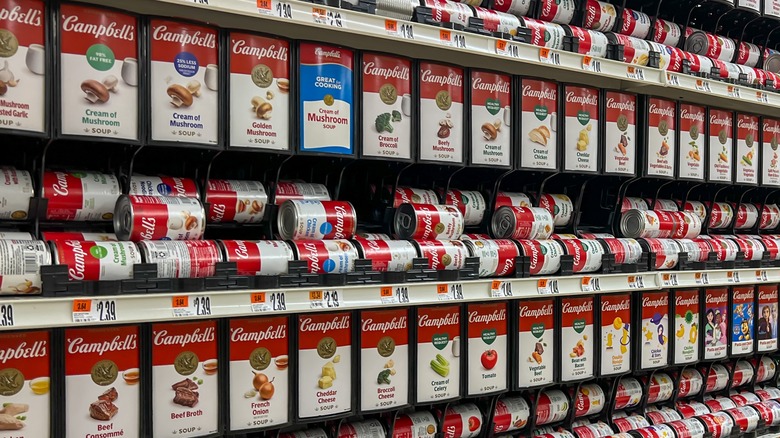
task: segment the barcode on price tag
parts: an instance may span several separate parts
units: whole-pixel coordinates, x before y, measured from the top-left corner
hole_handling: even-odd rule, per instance
[[[761,282],[765,282],[768,281],[767,271],[765,270],[759,270],[757,271],[756,272],[756,277],[757,281]]]
[[[643,276],[639,275],[634,275],[636,276],[628,276],[628,285],[630,289],[641,289],[645,287],[643,279]]]
[[[340,308],[342,298],[337,290],[318,290],[316,291],[310,291],[309,294],[310,308],[315,309],[319,309]]]
[[[250,295],[251,308],[252,312],[283,311],[287,310],[286,306],[285,293],[281,292],[265,293],[267,292],[257,292]]]
[[[399,23],[398,21],[390,19],[385,19],[385,30],[388,35],[396,36],[401,38],[410,40],[414,40],[414,32],[412,24],[408,23]]]
[[[539,294],[558,294],[559,292],[558,283],[558,279],[541,279],[537,281],[537,290]]]
[[[323,8],[313,7],[312,10],[312,17],[314,22],[318,24],[322,24],[327,26],[341,28],[346,28],[346,21],[343,17],[340,11],[334,11]]]
[[[409,295],[407,286],[401,286],[391,287],[387,286],[380,289],[380,296],[382,304],[400,304],[409,303]]]
[[[458,283],[454,283],[452,284],[441,284],[437,285],[437,289],[438,301],[463,300],[463,293],[462,284]]]
[[[583,57],[582,68],[583,70],[597,73],[601,73],[601,61],[588,56]]]
[[[741,282],[739,272],[734,271],[731,271],[727,272],[727,282],[732,283],[739,283]]]
[[[740,91],[737,87],[729,85],[727,88],[727,93],[729,97],[737,98],[741,98]]]
[[[583,277],[581,281],[581,290],[584,292],[596,292],[601,290],[600,283],[600,279],[598,278],[587,277]]]
[[[695,273],[694,279],[695,278],[696,285],[708,285],[709,283],[708,273],[703,273],[699,272],[701,273]]]
[[[513,295],[511,282],[505,281],[494,280],[491,284],[491,297],[496,298],[512,297]]]
[[[505,40],[501,39],[496,39],[496,52],[498,55],[507,56],[511,58],[519,58],[519,46],[512,44]]]
[[[72,319],[74,323],[100,322],[109,322],[117,320],[116,306],[116,302],[110,299],[106,300],[77,299],[73,301],[72,314]]]
[[[627,69],[627,77],[630,79],[645,81],[645,77],[643,69],[635,66],[628,66]]]
[[[678,278],[676,273],[671,273],[673,274],[663,274],[662,277],[662,283],[664,287],[672,287],[677,286],[679,285]]]
[[[15,327],[15,322],[14,309],[12,304],[4,304],[0,306],[0,327]]]
[[[756,93],[756,100],[761,103],[768,103],[768,97],[767,93],[759,91],[759,92]]]
[[[539,52],[539,56],[540,62],[558,66],[560,65],[560,54],[552,51],[548,48],[541,48]]]
[[[211,304],[211,300],[209,296],[199,296],[193,297],[186,295],[181,295],[172,297],[172,301],[173,317],[180,317],[205,316],[212,316]]]
[[[676,86],[680,86],[680,83],[679,76],[675,74],[667,73],[667,83],[670,85]]]
[[[709,82],[701,80],[702,79],[697,79],[695,82],[695,89],[699,91],[707,92],[711,92],[711,88]]]

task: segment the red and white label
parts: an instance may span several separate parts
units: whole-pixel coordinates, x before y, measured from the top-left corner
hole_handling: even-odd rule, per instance
[[[511,76],[476,70],[471,72],[471,163],[476,165],[497,166],[511,166],[511,124],[512,80]]]
[[[209,277],[215,275],[216,263],[223,261],[222,253],[215,241],[163,241],[142,241],[137,244],[143,255],[145,262],[156,264],[157,268],[157,274],[159,278],[194,278]]]
[[[461,68],[426,62],[421,62],[419,66],[420,82],[420,147],[419,156],[420,160],[453,163],[461,163],[464,158],[464,135],[465,130],[463,114],[464,92],[464,72]]]
[[[648,119],[647,158],[645,171],[648,176],[673,177],[675,168],[675,138],[677,107],[676,101],[650,97],[648,101]]]
[[[599,158],[599,93],[597,89],[587,87],[571,86],[566,86],[564,90],[565,106],[565,144],[564,169],[568,171],[591,172],[598,172]]]
[[[755,431],[761,421],[761,417],[756,409],[749,406],[739,407],[726,410],[725,412],[733,418],[735,425],[739,428],[742,433],[751,433]]]
[[[29,331],[25,332],[6,332],[0,335],[0,372],[19,384],[9,388],[0,397],[6,414],[8,407],[12,406],[13,414],[8,420],[15,429],[6,433],[6,437],[35,438],[49,436],[51,416],[50,390],[51,374],[50,363],[51,348],[49,331]],[[83,419],[88,417],[88,404],[82,402],[80,415]]]
[[[483,20],[483,29],[492,32],[497,32],[508,33],[514,35],[517,33],[517,28],[521,25],[518,16],[491,9],[484,8],[477,6],[473,6],[476,17]]]
[[[229,240],[222,240],[221,244],[224,250],[226,262],[235,262],[238,275],[247,275],[251,276],[264,275],[279,275],[288,273],[288,263],[296,258],[289,245],[283,241],[273,241],[269,240],[257,241]]]
[[[321,184],[286,182],[280,182],[276,187],[274,203],[279,205],[288,200],[331,200],[327,187]]]
[[[139,175],[135,175],[130,178],[129,194],[134,195],[152,196],[200,198],[197,184],[194,180],[189,178],[169,177],[151,177]]]
[[[360,378],[361,392],[361,411],[371,411],[406,405],[409,401],[410,364],[409,357],[409,323],[408,308],[388,310],[362,311],[360,315],[361,332],[361,374]]]
[[[685,368],[682,372],[677,383],[679,388],[678,391],[678,398],[683,398],[692,395],[699,394],[704,384],[701,373],[693,368]]]
[[[142,262],[140,254],[136,246],[131,242],[110,242],[68,240],[55,243],[55,248],[58,264],[67,265],[69,278],[76,281],[120,280],[133,278],[133,266]]]
[[[307,364],[298,368],[298,377],[297,411],[300,418],[308,418],[323,417],[350,411],[352,398],[352,316],[350,312],[341,313],[309,314],[298,316],[298,363]]]
[[[560,269],[560,261],[563,254],[563,248],[559,242],[552,240],[530,240],[522,239],[515,241],[519,246],[523,254],[530,259],[529,269],[530,275],[551,275],[557,273]]]
[[[757,116],[749,115],[748,114],[737,114],[737,146],[735,159],[738,160],[737,166],[736,179],[736,183],[754,184],[758,184],[758,165],[759,125],[760,121]]]
[[[633,37],[644,39],[649,34],[651,26],[652,20],[648,15],[642,12],[634,10],[625,7],[622,14],[622,26],[619,33]]]
[[[597,240],[577,239],[565,239],[560,241],[565,254],[573,256],[573,273],[585,273],[597,271],[602,266],[602,257],[605,253],[605,249]]]
[[[449,399],[460,396],[461,347],[460,330],[460,306],[437,306],[435,307],[420,307],[417,311],[417,347],[416,382],[417,394],[416,399],[418,403],[422,403]]]
[[[369,53],[363,53],[362,87],[364,122],[363,130],[362,156],[367,157],[407,159],[411,158],[412,131],[411,126],[411,109],[414,101],[411,94],[412,82],[410,74],[412,67],[409,59]],[[389,123],[380,127],[376,122],[379,118],[386,120],[389,114]]]
[[[649,382],[647,389],[647,396],[648,404],[664,402],[672,398],[674,387],[674,383],[672,379],[667,373],[660,372],[653,375]]]
[[[108,221],[113,218],[114,208],[121,191],[118,180],[114,175],[94,173],[49,171],[44,173],[42,191],[43,197],[48,198],[48,204],[46,215],[46,220],[83,221]]]
[[[309,272],[321,274],[328,273],[345,273],[354,271],[354,262],[359,256],[356,248],[350,241],[344,240],[307,240],[291,242],[299,259],[307,262]]]
[[[606,147],[604,172],[609,173],[632,175],[636,174],[636,143],[637,139],[636,132],[636,95],[609,91],[606,95],[606,112],[605,143]]]
[[[608,252],[614,255],[616,264],[634,264],[638,262],[641,257],[643,251],[641,245],[635,239],[625,238],[617,238],[609,237],[600,240],[602,243],[607,245],[608,249]],[[597,238],[594,236],[589,236],[586,238]]]
[[[573,204],[571,200],[567,195],[561,194],[544,194],[539,197],[539,207],[547,210],[553,217],[555,227],[556,226],[567,226],[571,221],[574,210]]]
[[[465,258],[469,256],[468,250],[463,242],[457,241],[425,241],[417,240],[415,243],[419,249],[419,254],[421,258],[427,258],[429,268],[436,270],[457,270],[463,268],[465,262]]]
[[[734,287],[731,296],[731,312],[730,327],[731,346],[730,355],[740,355],[749,354],[754,351],[754,307],[755,291],[754,286],[746,286]]]
[[[355,245],[360,249],[361,257],[371,260],[373,270],[381,272],[386,272],[405,271],[411,269],[413,259],[419,256],[413,243],[406,241],[374,239],[356,238]]]
[[[216,180],[210,179],[207,184],[205,201],[209,206],[208,221],[214,223],[232,222],[245,223],[257,223],[263,221],[268,196],[262,183],[255,181],[225,180]]]
[[[583,23],[583,27],[593,30],[603,32],[611,31],[615,23],[617,12],[615,6],[609,3],[595,0],[587,0],[585,7],[585,14]]]
[[[648,238],[644,240],[651,252],[656,253],[655,269],[659,270],[666,269],[671,269],[675,267],[679,261],[679,253],[682,251],[680,245],[674,239],[658,238]]]
[[[563,43],[566,32],[561,25],[531,18],[523,17],[523,24],[531,31],[531,39],[530,43],[536,46],[549,48],[559,50],[563,50]]]
[[[631,335],[630,331],[631,317],[631,295],[627,294],[601,295],[600,303],[601,309],[601,358],[600,375],[604,376],[623,373],[631,368]]]
[[[697,362],[699,357],[699,342],[701,330],[700,324],[700,311],[699,290],[673,290],[675,321],[672,328],[675,338],[675,350],[673,364],[678,365]]]
[[[669,292],[646,292],[641,297],[642,314],[641,329],[636,332],[642,341],[636,344],[640,355],[640,365],[642,369],[650,369],[664,367],[668,364],[669,340],[668,336],[669,326]]]
[[[475,239],[463,240],[469,249],[471,256],[480,258],[480,269],[479,273],[480,277],[506,276],[514,273],[515,267],[515,258],[520,255],[520,251],[516,242],[508,239],[487,239]]]
[[[537,402],[536,413],[536,425],[555,423],[564,419],[569,411],[569,400],[563,392],[559,390],[549,390],[541,393]]]
[[[761,284],[757,286],[758,294],[758,300],[756,312],[758,320],[756,329],[757,347],[757,351],[762,353],[776,350],[778,347],[777,325],[778,321],[778,285],[769,285]]]
[[[568,24],[573,20],[576,9],[576,5],[574,0],[542,0],[541,5],[540,14],[539,18],[544,21],[562,24]]]
[[[154,436],[166,436],[173,430],[178,430],[177,436],[190,437],[201,436],[205,433],[211,434],[218,432],[218,402],[219,398],[218,377],[217,321],[200,321],[189,323],[164,323],[152,325],[152,344],[151,353],[152,359],[153,414]]]
[[[197,199],[191,198],[163,197],[130,195],[129,200],[132,207],[132,227],[128,234],[128,240],[136,242],[144,240],[198,240],[202,238],[205,226],[205,218],[202,204]]]
[[[396,187],[393,199],[393,208],[397,208],[402,204],[406,203],[419,204],[431,204],[435,205],[439,204],[439,198],[435,191],[431,190],[406,187]]]
[[[733,115],[730,111],[714,109],[709,109],[709,141],[708,145],[709,165],[708,181],[731,182],[733,163],[733,134],[732,130],[733,122]]]
[[[594,351],[593,332],[594,300],[592,296],[577,298],[567,297],[560,300],[561,309],[561,381],[567,381],[581,380],[594,376]]]
[[[520,166],[524,168],[553,170],[558,168],[557,110],[558,104],[558,84],[554,82],[534,79],[523,79],[521,85],[521,99],[522,103],[521,126]]]
[[[768,186],[780,186],[780,154],[778,154],[778,144],[780,144],[780,120],[776,119],[765,118],[761,120],[763,125],[762,136],[762,173],[761,184]]]
[[[503,397],[497,401],[493,419],[494,427],[494,433],[506,432],[521,429],[527,424],[530,417],[530,407],[527,401],[522,397]]]
[[[602,58],[606,56],[607,48],[609,41],[606,36],[606,35],[600,32],[573,26],[569,26],[568,28],[572,36],[579,40],[578,53],[596,58]]]
[[[553,217],[547,209],[536,207],[516,207],[502,207],[494,216],[493,223],[494,233],[497,236],[515,239],[537,239],[541,240],[548,239],[551,235],[554,228],[554,224]]]
[[[282,238],[288,240],[318,240],[349,239],[353,237],[357,228],[357,214],[351,202],[341,201],[294,200],[286,202],[280,210],[279,223],[279,233]]]
[[[464,403],[466,404],[449,405],[444,413],[443,424],[443,438],[470,438],[478,436],[482,428],[484,419],[478,406],[471,403]]]
[[[606,397],[603,389],[598,384],[590,383],[581,386],[578,391],[574,402],[575,406],[575,416],[578,417],[588,416],[596,414],[603,410],[606,401]]]
[[[462,3],[450,2],[443,0],[425,0],[424,6],[432,9],[433,20],[442,23],[456,23],[467,27],[469,17],[473,17],[473,12],[467,5]]]
[[[672,22],[657,18],[656,18],[652,36],[653,41],[667,46],[676,47],[680,40],[682,33],[680,26]]]
[[[519,17],[527,15],[530,9],[532,3],[531,0],[496,0],[493,4],[493,9],[497,10],[497,11],[509,13]]]
[[[537,300],[519,301],[518,306],[519,319],[518,324],[518,347],[520,352],[519,367],[517,377],[519,387],[524,388],[544,385],[553,381],[555,340],[554,331],[555,318],[554,313],[555,300]]]
[[[468,395],[488,394],[506,389],[507,385],[508,345],[507,339],[508,325],[508,316],[507,302],[501,303],[479,304],[471,304],[467,306],[468,329],[467,360],[469,365],[467,391]]]

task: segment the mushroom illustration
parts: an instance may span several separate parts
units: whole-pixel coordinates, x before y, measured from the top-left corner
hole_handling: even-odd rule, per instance
[[[253,111],[256,113],[257,118],[267,120],[271,119],[272,113],[272,105],[268,102],[262,98],[258,96],[254,96],[251,101]]]
[[[181,85],[177,84],[173,84],[167,88],[167,93],[171,99],[171,104],[178,108],[181,107],[188,107],[192,105],[193,101],[193,95],[188,89]]]
[[[195,80],[191,80],[187,85],[187,89],[191,92],[193,96],[198,97],[200,97],[201,93],[201,84],[199,81]]]
[[[102,81],[103,85],[107,88],[108,91],[115,93],[117,92],[116,88],[119,82],[118,78],[117,77],[113,75],[109,75]]]
[[[3,65],[3,67],[0,71],[0,81],[1,81],[7,84],[7,86],[16,87],[19,81],[15,80],[15,76],[9,67],[9,62],[6,60]]]
[[[89,79],[81,82],[81,90],[85,93],[85,97],[89,102],[94,103],[99,102],[103,103],[107,102],[110,98],[108,88],[103,84],[95,80]]]

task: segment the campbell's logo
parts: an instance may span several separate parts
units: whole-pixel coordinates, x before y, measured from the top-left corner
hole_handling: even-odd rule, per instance
[[[246,245],[244,241],[236,241],[236,247],[234,250],[234,254],[240,259],[244,260],[249,258],[248,250]]]
[[[311,268],[311,272],[320,272],[319,258],[319,254],[317,246],[315,243],[305,242],[303,245],[304,250],[308,252],[309,256],[309,263]]]
[[[119,25],[115,22],[111,22],[107,24],[101,22],[100,24],[84,23],[79,21],[80,16],[74,15],[64,17],[62,26],[64,31],[68,32],[81,33],[91,35],[96,39],[106,37],[130,41],[135,41],[135,26],[128,24]]]
[[[67,174],[62,172],[55,172],[56,182],[52,187],[55,196],[69,196],[69,186],[67,178]]]
[[[530,308],[527,306],[523,306],[519,308],[519,316],[523,318],[533,318],[548,317],[553,315],[553,305],[549,304],[536,308]]]
[[[553,5],[557,2],[551,0],[547,0],[543,2],[543,6],[542,13],[541,12],[542,17],[550,17],[552,10]]]
[[[426,247],[430,250],[426,253],[430,261],[430,266],[435,268],[439,266],[440,261],[439,252],[440,248],[438,248],[435,242],[422,241],[424,242],[419,242],[422,251],[423,247]]]
[[[601,307],[602,312],[615,312],[626,311],[630,310],[630,299],[625,299],[619,302],[615,302],[604,300]]]
[[[341,57],[341,52],[338,50],[324,50],[320,47],[317,47],[314,52],[316,56],[320,57],[340,59]]]
[[[446,326],[453,326],[459,324],[459,315],[456,311],[443,317],[437,318],[430,318],[428,314],[423,314],[419,315],[418,320],[418,327],[433,327],[440,328]]]
[[[336,222],[334,227],[335,235],[338,236],[342,236],[346,237],[345,228],[345,219],[348,213],[346,208],[342,205],[338,205],[334,208],[336,215]]]
[[[169,335],[167,330],[161,330],[156,333],[153,340],[155,346],[170,346],[177,345],[185,348],[188,344],[210,342],[215,341],[215,327],[209,327],[202,330],[201,328],[196,328],[193,332],[189,333],[173,335]]]
[[[300,321],[300,332],[320,332],[325,333],[334,330],[348,330],[350,327],[349,316],[337,316],[328,321],[314,322],[312,318],[305,318]]]
[[[154,240],[154,235],[156,227],[156,218],[152,217],[141,217],[141,230],[140,235],[143,240]]]
[[[531,267],[537,267],[538,265],[539,259],[539,254],[540,252],[537,246],[538,242],[530,242],[526,245],[523,245],[526,250],[530,250],[531,254]]]
[[[223,204],[212,204],[212,211],[214,212],[213,221],[214,222],[222,222],[223,219],[226,212],[226,206]]]
[[[187,33],[183,30],[176,32],[169,32],[167,25],[161,25],[154,29],[153,34],[153,39],[156,41],[162,41],[180,44],[184,46],[189,45],[199,46],[212,49],[216,47],[216,35],[213,33],[205,33],[198,30],[191,33]]]
[[[652,114],[669,117],[671,118],[674,117],[675,112],[673,107],[665,107],[659,106],[655,104],[651,104],[648,109],[649,113]]]
[[[623,101],[618,101],[613,98],[609,98],[607,101],[607,108],[611,109],[615,109],[628,112],[635,112],[635,103],[633,100]]]
[[[85,268],[86,270],[85,260],[87,253],[85,252],[81,241],[74,241],[70,240],[65,242],[65,245],[72,249],[71,253],[73,257],[73,266],[68,268],[69,277],[73,280],[84,280],[85,276]]]
[[[508,81],[498,80],[494,83],[484,82],[480,76],[472,78],[472,89],[477,90],[486,91],[492,93],[497,93],[508,94],[510,91],[510,85]]]
[[[770,300],[774,301],[777,300],[777,296],[778,296],[777,290],[774,290],[770,292],[762,291],[764,290],[759,290],[759,300]]]
[[[491,313],[482,313],[475,311],[469,313],[469,323],[482,323],[487,324],[504,321],[506,320],[506,309],[500,310],[495,310]]]
[[[576,306],[567,301],[562,304],[562,312],[569,314],[578,314],[588,312],[593,312],[593,301],[588,301],[582,304]]]
[[[585,106],[594,106],[598,105],[598,94],[589,94],[581,95],[571,91],[566,93],[566,103],[572,103],[579,104]]]
[[[42,11],[30,8],[25,10],[23,10],[21,6],[16,6],[9,10],[5,8],[0,9],[0,21],[7,21],[39,27],[42,26],[43,20],[43,16]]]
[[[691,112],[684,108],[680,110],[680,117],[683,119],[699,122],[703,122],[704,120],[704,112]]]
[[[765,132],[769,132],[774,133],[776,137],[780,132],[780,124],[775,121],[770,122],[766,121],[763,124],[763,129]]]
[[[180,196],[184,196],[185,197],[189,195],[188,191],[185,188],[183,179],[181,178],[174,177],[173,179],[172,177],[173,183],[174,183],[173,188]]]
[[[522,97],[532,97],[541,100],[557,100],[557,90],[548,88],[540,89],[534,88],[529,85],[524,85],[522,91]]]
[[[107,352],[136,350],[137,346],[137,334],[129,334],[123,337],[118,335],[109,341],[95,342],[86,342],[82,337],[67,340],[68,345],[67,350],[69,354],[91,354],[96,353],[100,356]]]
[[[710,124],[712,125],[725,126],[729,126],[729,128],[732,124],[732,118],[728,116],[718,117],[717,113],[712,115],[710,117]]]
[[[573,254],[571,254],[573,258],[573,263],[575,267],[581,266],[582,253],[582,249],[580,245],[579,245],[577,241],[568,241],[568,240],[564,242],[567,247],[572,250]]]
[[[288,55],[289,49],[282,45],[271,44],[270,46],[264,47],[257,47],[250,45],[246,40],[238,39],[233,42],[232,50],[234,54],[254,57],[258,59],[273,59],[285,62],[288,60]]]
[[[22,342],[14,348],[0,349],[0,363],[4,364],[11,360],[42,358],[46,357],[48,353],[46,341],[36,341],[30,345],[26,342]]]
[[[431,70],[423,70],[421,76],[421,81],[425,83],[429,83],[436,84],[443,86],[448,85],[456,87],[462,87],[463,76],[454,72],[450,72],[447,76],[434,74]]]
[[[421,219],[424,225],[424,236],[433,236],[433,215],[431,211],[426,208],[422,208],[424,209],[417,210],[421,213],[423,213]]]
[[[377,67],[375,62],[371,61],[364,64],[364,74],[366,75],[380,77],[387,79],[393,78],[406,81],[409,80],[410,74],[409,68],[396,65],[391,68],[387,68]]]
[[[741,129],[745,129],[755,131],[759,130],[758,129],[758,120],[755,118],[739,118],[738,121],[738,128]]]
[[[688,298],[685,298],[681,296],[677,296],[675,299],[675,305],[678,307],[691,307],[698,306],[699,301],[697,296],[692,296]]]
[[[391,331],[403,330],[407,329],[407,316],[402,317],[394,317],[391,321],[379,322],[374,322],[374,320],[369,318],[363,321],[362,326],[362,332],[380,332],[384,333]]]
[[[734,291],[733,295],[733,299],[736,301],[748,301],[753,299],[753,292],[751,291],[742,292],[738,291]]]
[[[725,304],[727,301],[727,294],[713,295],[708,294],[706,297],[706,303],[709,304]]]
[[[287,325],[280,325],[276,326],[270,325],[263,330],[259,331],[247,331],[242,327],[236,327],[231,330],[231,342],[251,342],[259,344],[264,341],[281,340],[287,338]]]
[[[597,16],[597,12],[601,12],[597,2],[595,7],[589,3],[586,9],[586,13],[587,11],[585,26],[588,27],[592,27],[594,22],[596,21]]]

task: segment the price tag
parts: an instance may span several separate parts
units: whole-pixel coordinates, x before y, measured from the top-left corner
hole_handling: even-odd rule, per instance
[[[464,299],[463,294],[462,284],[458,283],[451,284],[441,284],[437,285],[437,293],[439,301],[460,300]]]
[[[673,273],[669,274],[662,274],[662,283],[664,287],[674,287],[679,285],[678,278],[676,273]]]
[[[586,71],[597,73],[601,73],[601,61],[593,58],[589,56],[584,56],[582,63],[582,69]]]
[[[540,62],[553,65],[560,66],[560,54],[552,51],[548,48],[544,47],[539,50],[539,56]]]
[[[667,73],[667,84],[670,85],[676,86],[680,86],[680,83],[679,76],[675,74]]]
[[[285,19],[292,19],[292,7],[290,3],[270,0],[256,0],[257,8],[259,12],[265,15],[270,15]]]
[[[491,284],[491,297],[495,298],[513,297],[512,288],[512,284],[508,281],[504,281],[494,280]]]
[[[709,82],[699,79],[697,79],[694,86],[696,90],[709,93],[712,91]]]
[[[581,288],[582,292],[597,292],[601,290],[600,285],[600,279],[598,278],[587,277],[583,277],[581,281]]]
[[[116,308],[116,304],[114,300],[103,300],[81,299],[77,299],[73,301],[72,314],[72,319],[74,323],[78,323],[116,321],[117,319]]]
[[[729,97],[736,98],[741,98],[740,89],[734,86],[729,85],[728,87],[727,85],[727,94]]]
[[[505,56],[512,58],[519,58],[519,48],[517,45],[509,43],[507,40],[497,39],[496,42],[496,52],[498,55]]]
[[[695,281],[697,285],[707,285],[709,284],[708,273],[695,273]]]
[[[336,290],[326,290],[324,291],[310,291],[309,296],[310,308],[315,309],[341,308],[340,293]]]
[[[184,1],[185,3],[198,4],[205,5],[209,5],[209,0],[181,0],[179,1]]]
[[[255,313],[273,311],[285,311],[287,310],[286,306],[285,293],[281,292],[268,293],[264,292],[257,292],[250,295],[251,311]]]
[[[635,80],[645,81],[645,77],[643,69],[639,67],[633,66],[627,66],[627,78]]]
[[[459,48],[466,48],[466,43],[465,36],[461,34],[455,34],[450,30],[444,29],[440,29],[440,44],[452,47]]]
[[[414,40],[414,34],[413,25],[410,23],[403,23],[399,24],[397,20],[387,19],[385,21],[385,31],[390,35],[402,38],[403,39]]]
[[[15,325],[14,313],[14,309],[12,304],[4,304],[0,306],[0,327],[14,327]]]
[[[209,296],[203,296],[191,297],[187,295],[183,295],[179,296],[174,296],[172,299],[173,317],[211,316],[211,300]]]
[[[323,8],[312,7],[312,16],[315,23],[338,28],[346,28],[346,20],[344,20],[340,11],[334,11]]]
[[[381,288],[380,292],[380,296],[382,304],[402,304],[409,303],[408,286],[403,286],[391,287],[387,286]]]
[[[732,283],[741,283],[740,279],[739,272],[734,271],[731,271],[727,272],[727,282]]]
[[[759,91],[757,92],[756,93],[756,98],[757,102],[762,103],[768,103],[768,94],[764,92],[760,91]]]
[[[767,270],[759,270],[757,271],[756,272],[756,280],[760,282],[767,282],[768,280]]]
[[[633,276],[628,276],[628,285],[630,289],[641,289],[645,288],[643,277],[642,275],[637,275]]]
[[[547,295],[548,294],[559,294],[558,283],[558,279],[541,279],[537,281],[537,290],[539,294]]]

